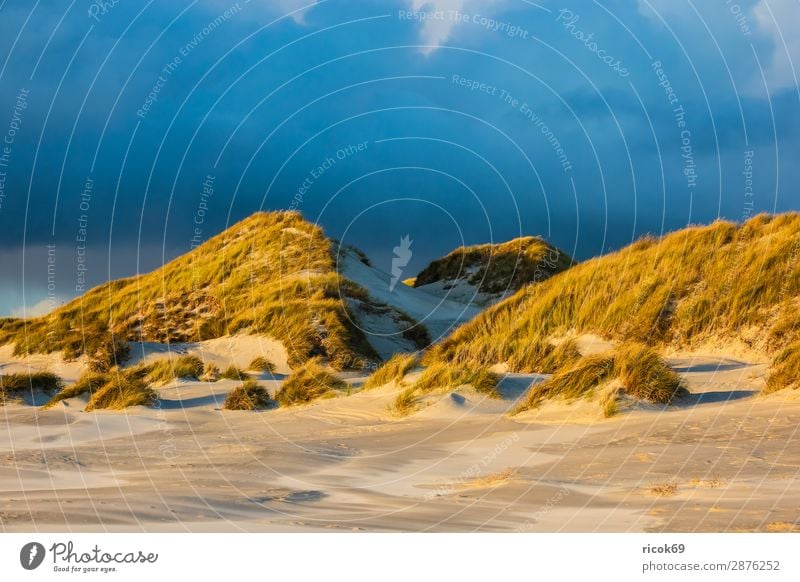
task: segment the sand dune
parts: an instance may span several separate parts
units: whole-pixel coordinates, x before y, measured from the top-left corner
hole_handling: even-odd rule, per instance
[[[221,399],[236,383],[177,382],[160,389],[160,408],[133,408],[124,413],[82,413],[82,403],[71,401],[46,412],[17,402],[0,409],[0,521],[3,530],[222,531],[325,531],[329,530],[414,531],[685,531],[773,530],[797,527],[800,454],[791,444],[800,422],[800,400],[789,395],[758,396],[765,367],[727,358],[675,358],[669,363],[684,376],[693,394],[670,408],[633,408],[612,419],[601,419],[596,407],[556,404],[514,418],[506,415],[533,376],[509,375],[499,387],[504,399],[488,399],[466,387],[427,396],[419,412],[404,418],[393,417],[387,407],[401,387],[392,385],[294,408],[249,412],[220,411]],[[281,379],[262,381],[273,392]],[[350,377],[348,381],[357,389],[364,378]]]

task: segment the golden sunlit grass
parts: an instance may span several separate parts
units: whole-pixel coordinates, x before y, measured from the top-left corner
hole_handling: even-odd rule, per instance
[[[648,494],[658,497],[669,497],[673,496],[677,494],[678,487],[677,483],[670,482],[668,483],[657,484],[652,486],[647,489]]]
[[[275,395],[275,399],[283,406],[289,406],[307,403],[322,397],[332,395],[338,391],[345,392],[348,387],[347,383],[335,376],[324,368],[318,359],[312,359],[292,372]]]
[[[369,389],[385,385],[391,382],[401,382],[405,375],[409,373],[417,364],[417,354],[398,353],[379,367],[367,380],[364,385],[364,389]]]
[[[112,410],[121,410],[134,406],[152,406],[158,399],[157,393],[147,385],[145,378],[147,373],[146,368],[133,368],[128,370],[114,369],[107,374],[107,382],[101,387],[92,393],[86,408],[87,412],[103,409]]]
[[[50,372],[45,371],[26,373],[15,373],[4,375],[0,375],[0,405],[8,401],[14,401],[21,400],[22,393],[37,390],[53,392],[51,391],[61,390],[63,386],[63,382],[59,376]]]
[[[204,368],[204,364],[197,356],[189,355],[184,355],[177,358],[172,358],[159,360],[149,365],[148,370],[148,378],[151,383],[166,383],[181,378],[185,378],[199,380],[203,374]]]
[[[220,373],[219,377],[223,379],[243,381],[248,378],[247,373],[242,370],[235,365],[231,364],[224,370]]]
[[[532,384],[525,398],[516,411],[520,412],[538,407],[546,400],[558,399],[569,400],[592,397],[599,387],[614,379],[620,384],[604,396],[601,403],[605,417],[610,417],[617,413],[619,395],[624,395],[650,403],[668,404],[685,392],[679,376],[667,366],[663,360],[653,349],[639,343],[627,343],[610,352],[582,357],[574,364],[556,373],[546,381]]]
[[[554,274],[570,267],[573,263],[570,257],[538,237],[524,237],[498,244],[485,244],[458,248],[442,258],[431,262],[414,280],[413,285],[417,287],[438,281],[465,278],[482,292],[493,293],[512,292],[531,282],[542,281]]]
[[[308,222],[294,211],[255,214],[152,273],[106,283],[44,316],[25,320],[0,318],[0,344],[14,342],[16,355],[61,351],[68,360],[86,354],[98,363],[94,370],[103,372],[123,362],[127,354],[125,341],[189,342],[206,340],[243,330],[270,335],[281,341],[289,351],[289,365],[298,365],[315,355],[323,355],[334,368],[353,366],[353,362],[379,359],[348,311],[348,299],[358,300],[367,299],[366,291],[335,273],[331,244],[319,227]]]
[[[250,370],[268,373],[272,373],[276,371],[276,366],[271,362],[264,357],[260,356],[253,359],[249,364],[248,369]]]
[[[91,395],[97,390],[103,387],[109,381],[108,373],[104,373],[87,371],[80,377],[76,383],[65,387],[52,397],[43,407],[45,410],[51,408],[61,401],[87,394]]]
[[[389,409],[396,415],[401,416],[406,415],[415,410],[421,397],[435,390],[454,389],[464,385],[468,385],[478,392],[493,398],[501,397],[497,389],[499,377],[485,368],[476,368],[472,369],[440,363],[434,363],[426,367],[414,384],[403,391],[396,397]]]
[[[227,410],[255,410],[267,408],[273,403],[267,390],[253,379],[247,379],[239,386],[229,392],[222,407]]]
[[[583,262],[538,284],[528,286],[456,330],[425,359],[485,366],[513,362],[518,369],[530,369],[528,362],[536,362],[538,345],[545,339],[589,332],[617,342],[641,342],[653,346],[688,348],[708,342],[722,344],[738,342],[769,355],[789,345],[790,349],[780,357],[770,391],[791,385],[800,347],[800,261],[794,260],[800,240],[800,214],[791,213],[774,216],[759,215],[740,225],[724,222],[684,229],[658,239],[647,237],[615,253]]]

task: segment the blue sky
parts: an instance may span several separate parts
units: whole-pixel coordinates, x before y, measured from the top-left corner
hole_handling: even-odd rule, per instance
[[[0,126],[7,164],[0,164],[0,313],[34,313],[55,301],[75,296],[81,287],[149,270],[259,209],[296,208],[335,237],[365,249],[379,267],[389,270],[393,248],[405,234],[414,240],[409,275],[455,246],[538,233],[581,259],[613,250],[646,233],[656,234],[690,224],[800,208],[798,157],[800,130],[800,2],[789,0],[690,3],[679,0],[532,2],[521,0],[277,1],[116,2],[0,0]]]

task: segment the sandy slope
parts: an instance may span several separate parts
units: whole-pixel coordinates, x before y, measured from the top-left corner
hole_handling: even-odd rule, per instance
[[[671,409],[637,409],[610,420],[597,419],[597,409],[557,405],[520,419],[504,415],[533,377],[514,375],[503,380],[503,400],[488,400],[467,389],[432,396],[423,410],[405,419],[391,418],[386,407],[399,388],[391,386],[321,402],[303,408],[246,413],[219,410],[219,403],[234,382],[210,384],[183,382],[161,389],[161,408],[87,414],[75,400],[48,412],[15,403],[0,409],[0,522],[2,530],[223,531],[325,530],[502,531],[672,531],[785,530],[797,527],[800,504],[800,447],[796,447],[800,413],[800,399],[784,396],[759,397],[755,392],[763,381],[763,367],[720,358],[672,359],[690,384],[693,395]],[[649,489],[659,486],[669,494],[660,496]],[[263,381],[274,390],[281,379]]]
[[[392,286],[390,275],[375,268],[364,265],[351,251],[345,251],[339,255],[337,268],[345,277],[368,289],[371,296],[378,301],[408,314],[428,329],[434,342],[447,336],[456,326],[469,320],[480,312],[482,306],[457,301],[405,285],[399,282]],[[375,338],[370,337],[370,342]]]

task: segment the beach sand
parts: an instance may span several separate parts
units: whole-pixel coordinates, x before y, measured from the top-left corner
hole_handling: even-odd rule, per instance
[[[506,415],[535,376],[508,375],[501,384],[502,399],[489,399],[465,387],[428,396],[418,412],[402,419],[393,417],[387,407],[400,388],[392,385],[295,408],[251,412],[219,410],[223,399],[236,382],[225,380],[215,383],[178,381],[160,389],[159,409],[135,408],[122,412],[83,412],[84,401],[76,398],[47,411],[22,402],[0,407],[0,529],[7,531],[573,531],[791,531],[800,528],[800,447],[795,446],[800,418],[800,398],[793,394],[759,395],[766,367],[723,357],[672,357],[669,362],[685,378],[692,394],[671,407],[634,407],[606,420],[596,403],[552,403],[535,412],[513,417]],[[262,376],[262,383],[274,392],[284,376]],[[364,378],[350,374],[348,380],[356,390]],[[216,342],[218,357],[232,346]],[[239,339],[235,349],[249,350]]]

